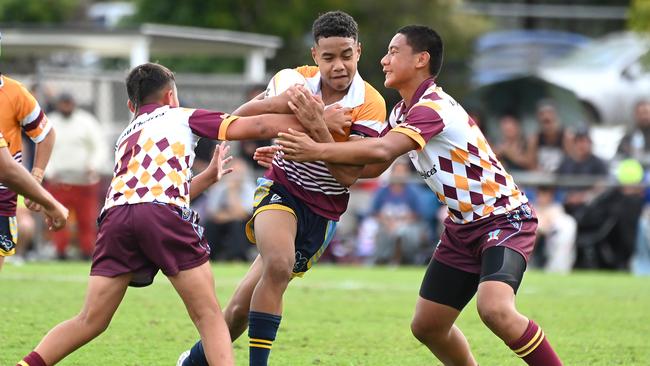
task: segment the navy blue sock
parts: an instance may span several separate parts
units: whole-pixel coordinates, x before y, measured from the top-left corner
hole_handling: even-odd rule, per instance
[[[202,341],[198,341],[190,350],[190,354],[187,358],[183,363],[182,366],[209,366],[209,365],[205,356],[205,352],[202,345]]]
[[[248,334],[250,339],[249,348],[249,366],[267,366],[268,360],[275,337],[281,321],[281,316],[273,314],[249,311],[249,323]]]

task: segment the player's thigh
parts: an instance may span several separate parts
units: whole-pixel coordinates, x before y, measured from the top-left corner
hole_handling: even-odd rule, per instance
[[[524,256],[518,252],[508,247],[500,246],[498,247],[490,247],[483,252],[481,263],[481,268],[480,283],[495,281],[503,283],[509,286],[515,295],[520,285],[527,266]]]
[[[484,251],[482,258],[482,267],[479,288],[478,286],[477,305],[479,311],[488,311],[495,308],[502,309],[514,309],[515,295],[521,283],[526,267],[526,262],[523,256],[515,250],[505,247],[491,247]]]
[[[295,241],[297,233],[297,220],[294,213],[283,210],[265,210],[257,214],[254,219],[254,229],[257,246],[266,267],[276,261],[281,261],[289,259],[291,262],[295,260]]]
[[[214,280],[211,267],[209,261],[190,269],[179,271],[176,275],[168,277],[177,292],[183,301],[191,317],[199,316],[202,311],[219,309],[214,288]]]
[[[460,312],[472,298],[476,292],[479,281],[479,274],[464,271],[448,265],[433,257],[428,266],[419,291],[420,298],[425,300],[452,308]]]

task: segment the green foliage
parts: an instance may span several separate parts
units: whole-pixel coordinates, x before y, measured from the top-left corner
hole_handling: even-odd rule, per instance
[[[319,263],[304,278],[292,281],[285,297],[283,321],[270,360],[272,365],[313,365],[330,366],[439,365],[425,348],[411,335],[409,327],[424,267],[379,268],[330,266]],[[593,273],[585,272],[564,276],[528,271],[517,298],[518,309],[539,323],[567,366],[650,365],[650,353],[646,336],[650,319],[650,284],[647,279],[613,272]],[[61,362],[62,366],[103,365],[173,365],[181,351],[189,348],[198,337],[181,301],[163,275],[159,274],[153,286],[142,289],[129,289],[108,330],[98,338]],[[19,267],[7,263],[3,269],[1,282],[3,317],[1,329],[3,350],[0,354],[0,365],[12,365],[31,350],[52,326],[78,313],[83,303],[89,269],[86,263],[30,264]],[[467,338],[478,361],[483,365],[517,366],[523,363],[482,324],[476,312],[476,304],[471,302],[457,321]],[[223,307],[248,266],[219,263],[213,267],[218,297]],[[238,365],[247,364],[247,337],[243,336],[234,345]]]
[[[646,0],[632,0],[632,2],[629,10],[628,27],[629,29],[640,32],[650,32],[650,2]]]
[[[285,44],[268,66],[272,70],[313,63],[309,51],[312,44],[311,31],[312,23],[318,15],[327,11],[339,9],[350,13],[359,23],[363,53],[359,68],[364,78],[373,84],[384,94],[382,87],[384,78],[379,61],[384,54],[388,43],[397,29],[404,25],[416,23],[429,25],[441,33],[446,43],[446,65],[440,78],[464,86],[464,79],[457,77],[465,71],[466,59],[470,53],[473,38],[490,26],[485,19],[458,13],[455,8],[460,4],[460,0],[414,0],[397,2],[393,1],[361,0],[356,1],[336,0],[315,0],[307,2],[300,0],[241,0],[219,1],[190,0],[179,2],[175,0],[136,0],[138,14],[130,21],[136,24],[144,22],[162,23],[236,30],[281,36]]]
[[[0,3],[0,22],[7,23],[60,23],[74,19],[80,6],[80,0],[2,0]]]

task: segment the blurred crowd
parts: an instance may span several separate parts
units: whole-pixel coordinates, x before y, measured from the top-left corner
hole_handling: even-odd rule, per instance
[[[596,156],[589,126],[561,121],[553,101],[539,102],[536,112],[537,131],[526,137],[518,115],[506,114],[498,118],[499,133],[490,140],[494,153],[533,203],[539,220],[538,243],[530,265],[552,272],[568,273],[575,268],[628,270],[650,275],[650,191],[646,188],[650,171],[650,100],[639,101],[634,109],[635,122],[620,141],[616,155],[611,159],[604,160]],[[45,187],[71,211],[71,225],[61,232],[49,233],[24,206],[19,208],[19,253],[11,260],[19,262],[25,259],[87,259],[91,257],[96,236],[96,218],[103,201],[103,193],[110,182],[112,162],[110,135],[91,113],[77,106],[72,94],[65,92],[55,96],[34,88],[57,132],[57,142],[46,173]],[[424,265],[430,259],[441,232],[446,211],[433,192],[422,183],[408,159],[398,159],[381,178],[359,182],[352,187],[349,209],[341,220],[337,234],[321,261],[384,265]],[[248,242],[243,228],[252,214],[255,179],[263,173],[251,157],[257,147],[269,145],[272,141],[246,141],[235,146],[234,172],[193,201],[192,205],[200,215],[212,248],[212,260],[249,261],[256,255],[255,247]],[[215,145],[210,141],[200,141],[196,150],[195,175],[208,165]],[[258,95],[260,88],[251,89],[251,96]]]

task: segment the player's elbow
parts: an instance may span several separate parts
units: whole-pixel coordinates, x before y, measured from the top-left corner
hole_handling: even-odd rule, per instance
[[[387,144],[381,143],[373,150],[373,159],[372,163],[382,163],[390,161],[394,159],[395,155],[393,150]]]

